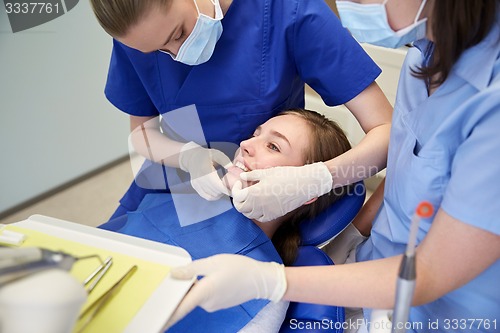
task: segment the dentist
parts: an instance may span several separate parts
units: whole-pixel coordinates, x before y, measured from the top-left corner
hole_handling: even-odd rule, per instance
[[[386,181],[375,193],[354,222],[358,230],[371,236],[356,249],[356,263],[324,267],[291,267],[275,266],[235,255],[220,255],[193,262],[188,266],[175,269],[172,273],[176,278],[189,278],[195,275],[202,276],[182,302],[172,320],[176,320],[197,306],[213,311],[232,306],[253,298],[306,302],[365,308],[365,317],[369,319],[369,308],[391,308],[394,304],[397,272],[408,236],[411,217],[419,202],[425,200],[432,202],[436,212],[431,221],[420,224],[418,234],[416,287],[409,319],[414,325],[407,331],[466,332],[498,332],[500,328],[500,289],[498,285],[500,274],[500,180],[500,141],[498,137],[500,121],[500,5],[498,0],[389,0],[339,1],[337,5],[342,22],[359,41],[390,47],[397,47],[412,42],[401,73],[391,131]]]
[[[316,191],[307,196],[317,197],[329,192],[333,186],[342,186],[370,176],[385,167],[389,137],[392,108],[375,81],[381,71],[347,31],[323,0],[90,0],[98,23],[113,37],[113,48],[105,92],[110,102],[129,116],[133,137],[148,137],[148,144],[134,148],[151,161],[142,170],[157,168],[160,182],[150,184],[146,171],[138,176],[124,196],[113,218],[121,217],[128,211],[134,211],[147,193],[170,188],[163,180],[162,164],[183,170],[196,191],[206,200],[215,200],[229,193],[213,168],[215,163],[226,167],[230,160],[217,150],[204,148],[204,142],[179,142],[159,131],[158,116],[194,104],[206,143],[221,142],[238,144],[249,137],[257,126],[285,109],[304,108],[305,83],[317,91],[328,105],[346,104],[367,134],[357,147],[333,160],[293,169],[293,175],[305,181],[291,185],[296,193],[312,182],[317,184]],[[285,202],[257,211],[251,207],[263,207],[252,191],[239,193],[239,208],[250,218],[269,221],[300,206],[311,198]],[[274,175],[261,175],[258,190],[269,192],[275,185]],[[356,169],[345,174],[334,171]],[[356,168],[369,171],[361,174]]]

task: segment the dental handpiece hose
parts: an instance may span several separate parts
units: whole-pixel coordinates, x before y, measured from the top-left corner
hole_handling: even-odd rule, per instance
[[[406,332],[408,319],[416,283],[416,253],[415,253],[418,228],[421,218],[430,218],[433,214],[433,206],[428,202],[424,201],[419,204],[411,220],[409,238],[406,249],[401,262],[396,289],[396,296],[392,322],[392,333],[402,333]]]

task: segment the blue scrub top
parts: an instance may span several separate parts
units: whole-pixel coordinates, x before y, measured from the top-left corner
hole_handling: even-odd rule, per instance
[[[206,143],[227,142],[237,145],[250,136],[257,127],[284,109],[304,106],[304,83],[308,84],[321,95],[326,104],[333,106],[345,103],[354,98],[374,81],[381,71],[341,24],[335,15],[323,0],[233,0],[222,22],[223,32],[209,61],[201,65],[191,66],[174,61],[169,55],[159,52],[144,54],[115,41],[105,91],[108,100],[122,111],[134,116],[156,116],[194,103],[197,109]],[[144,188],[169,189],[162,176],[162,170],[157,168],[148,173],[143,171],[150,167],[145,166],[141,175],[122,198],[120,207],[112,217],[117,217],[130,210],[135,210],[145,193],[150,192]]]
[[[201,65],[191,66],[174,61],[169,55],[158,51],[144,54],[115,41],[105,91],[107,98],[119,109],[129,114],[139,116],[154,116],[192,104],[196,105],[207,142],[231,142],[237,144],[251,135],[255,128],[284,109],[304,106],[304,83],[308,84],[321,95],[326,104],[334,106],[347,102],[356,96],[374,81],[381,71],[342,25],[323,0],[233,0],[222,22],[223,32],[209,61]]]
[[[436,210],[440,207],[451,216],[463,222],[498,235],[500,234],[500,206],[497,201],[500,196],[500,141],[499,137],[500,117],[500,31],[498,20],[489,36],[479,44],[466,51],[455,65],[447,80],[429,98],[425,82],[411,75],[410,68],[416,68],[429,60],[433,50],[433,44],[426,40],[419,41],[408,52],[401,75],[392,123],[384,198],[384,202],[376,217],[369,240],[358,248],[357,258],[361,261],[403,254],[408,238],[411,218],[419,202],[426,200],[431,202]],[[423,324],[422,332],[498,332],[500,328],[500,261],[497,261],[479,276],[462,287],[429,304],[412,308],[409,321]],[[432,219],[420,222],[418,244],[422,241],[431,226]],[[429,320],[439,322],[439,330],[429,328]],[[489,325],[480,321],[489,319]],[[471,320],[476,320],[471,327]]]

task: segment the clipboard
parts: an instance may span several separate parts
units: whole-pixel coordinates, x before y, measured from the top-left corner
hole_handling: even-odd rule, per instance
[[[159,333],[193,283],[194,279],[186,281],[171,279],[169,271],[170,267],[185,265],[191,262],[191,258],[185,249],[144,239],[87,226],[41,215],[32,215],[26,220],[10,224],[14,228],[24,229],[28,231],[28,237],[25,243],[30,243],[30,232],[37,235],[32,237],[37,242],[43,244],[33,244],[33,240],[30,245],[45,247],[43,242],[58,239],[72,246],[95,248],[102,251],[120,254],[122,262],[127,260],[127,264],[133,265],[137,261],[147,263],[148,267],[155,269],[163,270],[165,275],[160,277],[152,291],[139,308],[124,325],[124,329],[110,331],[110,327],[95,327],[85,332],[102,332],[102,328],[108,333]],[[121,320],[118,318],[106,318],[110,320]],[[65,251],[64,247],[59,250]]]

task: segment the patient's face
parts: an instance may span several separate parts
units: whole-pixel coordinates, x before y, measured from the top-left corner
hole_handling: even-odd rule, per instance
[[[300,117],[293,115],[285,115],[272,118],[257,128],[252,137],[240,143],[240,148],[237,152],[233,162],[235,166],[229,169],[226,178],[230,189],[239,178],[240,173],[257,169],[262,169],[280,166],[301,166],[305,164],[304,152],[310,147],[310,130],[305,120]]]

